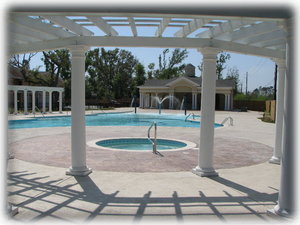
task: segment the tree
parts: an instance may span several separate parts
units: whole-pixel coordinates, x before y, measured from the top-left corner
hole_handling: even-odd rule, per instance
[[[223,78],[222,73],[225,68],[226,68],[225,64],[231,57],[229,53],[224,53],[222,52],[217,56],[216,61],[216,70],[217,78],[218,80],[222,80]],[[198,68],[202,73],[203,70],[203,61]]]
[[[89,95],[94,94],[100,99],[104,99],[109,100],[113,98],[117,99],[123,97],[131,97],[132,91],[134,86],[133,77],[138,60],[133,56],[131,52],[124,50],[117,49],[107,51],[103,48],[95,48],[94,50],[90,50],[87,54],[86,61],[86,67],[88,74],[86,79],[87,83],[87,90],[91,92],[86,94]]]
[[[139,93],[137,86],[140,86],[144,84],[146,79],[145,74],[145,69],[143,65],[139,63],[135,66],[135,73],[134,82],[133,95],[137,96]]]
[[[29,77],[32,72],[37,70],[30,70],[30,63],[31,59],[38,53],[30,53],[28,54],[13,55],[9,60],[9,65],[13,66],[14,67],[19,69],[22,75],[25,82],[27,82],[29,81]]]
[[[217,71],[216,72],[219,80],[223,79],[222,75],[222,71],[226,68],[225,63],[231,58],[230,54],[226,53],[223,53],[223,52],[219,54],[219,57],[217,57],[216,65],[217,63],[216,69]]]
[[[154,68],[155,68],[155,64],[154,63],[150,63],[148,66],[148,72],[147,70],[148,79],[153,79],[155,73]]]
[[[70,54],[68,49],[60,49],[62,50],[57,50],[45,52],[43,50],[43,56],[42,61],[43,61],[45,65],[46,71],[50,73],[50,77],[48,86],[57,87],[60,79],[63,80],[65,91],[65,97],[68,99],[72,98],[71,97],[71,67]]]
[[[234,93],[235,95],[238,91],[239,77],[239,70],[235,67],[231,68],[229,68],[227,72],[227,76],[226,76],[225,80],[233,80],[234,82]]]
[[[183,71],[185,66],[182,62],[188,57],[188,53],[186,49],[182,50],[178,48],[176,48],[172,53],[172,55],[167,59],[166,59],[168,52],[169,54],[169,49],[165,49],[162,54],[159,55],[159,68],[155,73],[155,77],[158,79],[168,79],[176,77],[183,75]]]

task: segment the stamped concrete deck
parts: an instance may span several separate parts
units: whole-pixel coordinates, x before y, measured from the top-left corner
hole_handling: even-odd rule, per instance
[[[172,152],[163,152],[164,157],[159,157],[150,153],[140,153],[108,151],[87,147],[87,164],[94,170],[90,176],[81,178],[65,176],[65,171],[70,165],[70,128],[42,128],[15,130],[9,130],[8,139],[9,143],[8,147],[15,155],[15,159],[9,160],[8,167],[8,183],[9,201],[15,205],[19,206],[19,213],[14,218],[15,220],[26,221],[54,220],[74,222],[86,221],[139,222],[154,221],[179,222],[195,222],[208,220],[217,221],[231,221],[248,219],[261,222],[275,220],[265,214],[267,210],[273,208],[276,204],[279,185],[279,174],[280,166],[266,162],[271,156],[274,143],[275,125],[264,123],[257,119],[260,115],[256,112],[239,113],[233,112],[216,112],[216,123],[221,121],[227,116],[234,117],[234,126],[215,130],[215,166],[218,170],[220,176],[216,178],[201,178],[191,173],[191,169],[197,165],[197,150],[191,150]],[[128,136],[139,137],[145,132],[146,127],[87,127],[87,141],[99,138]],[[175,128],[159,127],[158,136],[162,138],[172,138],[191,141],[199,144],[200,130],[195,128]]]

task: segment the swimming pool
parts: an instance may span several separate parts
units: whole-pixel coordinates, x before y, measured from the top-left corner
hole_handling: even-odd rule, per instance
[[[116,139],[110,139],[98,141],[97,140],[96,145],[109,149],[128,150],[143,151],[148,150],[148,151],[153,149],[152,143],[149,140],[145,138],[120,138]],[[181,149],[187,146],[187,144],[181,141],[176,140],[162,139],[157,139],[157,150],[160,150]]]
[[[185,121],[186,116],[177,114],[151,114],[117,113],[99,113],[101,114],[85,115],[86,126],[149,126],[155,120],[158,126],[179,127],[200,127],[200,122],[194,121]],[[51,116],[47,117],[32,118],[25,120],[12,120],[8,121],[8,125],[9,129],[31,128],[46,127],[66,127],[71,126],[71,116]],[[219,124],[215,124],[215,127],[220,127],[224,125]]]

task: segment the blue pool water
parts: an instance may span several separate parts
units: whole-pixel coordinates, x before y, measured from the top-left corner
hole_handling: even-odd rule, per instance
[[[96,142],[97,145],[104,147],[116,149],[133,150],[151,150],[153,149],[152,145],[148,139],[142,138],[127,138],[125,139],[112,139],[104,140]],[[187,146],[185,143],[179,141],[162,139],[157,139],[157,150],[165,150],[176,149],[181,148]]]
[[[145,114],[123,113],[102,113],[100,114],[86,115],[85,119],[86,123],[86,126],[149,126],[153,121],[157,121],[157,126],[180,127],[200,127],[200,122],[185,121],[185,115],[169,114]],[[9,129],[29,128],[46,127],[64,127],[71,126],[71,116],[56,116],[54,117],[43,117],[35,118],[24,120],[12,120],[8,121],[8,125]],[[221,127],[221,124],[215,124],[215,127]]]

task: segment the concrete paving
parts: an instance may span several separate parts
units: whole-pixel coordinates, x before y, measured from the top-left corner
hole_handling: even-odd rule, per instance
[[[127,223],[138,222],[183,222],[216,221],[233,222],[237,221],[260,222],[278,222],[278,218],[268,217],[266,211],[275,207],[278,197],[280,166],[268,163],[275,141],[274,137],[275,125],[261,122],[257,117],[262,116],[257,112],[216,112],[216,122],[221,122],[225,117],[230,116],[234,118],[234,125],[215,130],[216,149],[222,149],[222,141],[225,149],[229,150],[222,155],[227,157],[225,161],[232,159],[230,164],[223,164],[220,156],[218,171],[220,177],[210,178],[202,178],[192,173],[190,169],[197,165],[197,150],[191,158],[186,159],[189,163],[170,164],[186,154],[170,156],[171,161],[166,160],[161,163],[165,166],[156,171],[151,170],[151,159],[145,160],[148,164],[133,171],[129,170],[136,164],[144,164],[143,157],[130,162],[129,157],[124,161],[118,161],[117,157],[111,157],[106,165],[97,167],[97,157],[108,157],[107,154],[92,155],[88,163],[92,164],[93,173],[86,177],[72,177],[64,174],[70,163],[69,159],[55,154],[45,155],[44,160],[36,160],[53,146],[63,145],[63,149],[69,149],[70,128],[41,128],[8,130],[8,149],[14,151],[16,158],[8,161],[8,201],[19,207],[19,213],[12,218],[17,221],[29,221],[94,222],[102,221]],[[136,130],[130,127],[120,131],[113,127],[105,127],[105,132],[99,127],[87,127],[87,141],[108,136],[122,136],[130,131],[132,136],[137,136],[141,130]],[[192,141],[199,140],[200,130],[195,128],[172,128],[172,132],[167,128],[159,129],[159,136]],[[60,165],[47,163],[49,161],[66,162]],[[32,148],[36,151],[42,150],[43,154],[33,153]],[[139,112],[149,112],[149,110],[139,110]],[[170,113],[179,113],[175,111],[164,111]],[[93,150],[87,150],[88,156]],[[99,165],[106,159],[100,159]],[[238,150],[229,152],[231,148]],[[241,164],[233,163],[241,160]],[[121,162],[120,166],[114,166]],[[24,116],[15,116],[21,118]]]

